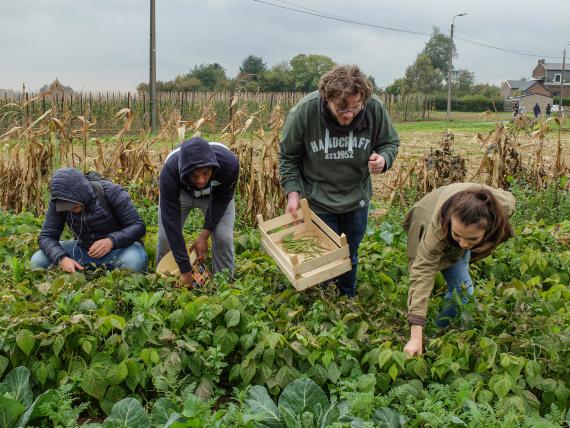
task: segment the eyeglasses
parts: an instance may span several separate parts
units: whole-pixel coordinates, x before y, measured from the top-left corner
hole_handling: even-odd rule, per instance
[[[361,101],[358,106],[345,109],[340,109],[335,103],[331,101],[331,102],[334,107],[337,114],[341,114],[351,113],[355,115],[360,112],[361,109],[362,111],[363,105]]]

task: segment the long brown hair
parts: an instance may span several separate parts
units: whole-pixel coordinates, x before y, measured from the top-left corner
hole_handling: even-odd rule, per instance
[[[468,190],[460,192],[452,196],[443,204],[440,214],[440,223],[447,236],[450,236],[451,224],[452,217],[456,218],[466,226],[476,224],[481,226],[486,231],[483,239],[479,245],[486,243],[491,243],[495,246],[514,236],[514,232],[511,225],[507,214],[491,191],[484,189],[478,189],[476,190]]]

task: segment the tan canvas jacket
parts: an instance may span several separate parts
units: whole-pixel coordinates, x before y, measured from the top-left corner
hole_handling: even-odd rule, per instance
[[[434,190],[419,201],[414,206],[408,213],[404,221],[404,228],[408,234],[407,248],[411,283],[408,298],[408,320],[410,324],[425,325],[428,301],[434,286],[434,278],[437,272],[451,266],[463,256],[465,251],[449,244],[445,231],[442,230],[439,219],[442,206],[449,198],[459,192],[472,189],[483,188],[491,191],[506,211],[509,217],[513,215],[516,205],[516,200],[510,192],[475,183],[454,183]],[[482,259],[488,255],[495,249],[496,245],[478,253],[472,251],[471,261]]]

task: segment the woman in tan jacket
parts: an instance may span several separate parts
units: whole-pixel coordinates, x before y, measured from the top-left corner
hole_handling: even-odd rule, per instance
[[[468,296],[473,294],[473,286],[468,270],[469,262],[481,259],[488,255],[500,244],[514,235],[509,220],[515,210],[516,202],[512,194],[506,191],[475,183],[455,183],[434,190],[415,204],[406,217],[404,227],[408,234],[408,257],[411,284],[408,299],[408,320],[411,326],[411,338],[403,350],[413,355],[422,354],[423,344],[423,329],[425,325],[428,301],[434,286],[434,278],[437,272],[441,271],[448,286],[446,297],[449,301],[436,319],[436,323],[440,328],[449,325],[449,319],[457,315],[457,307],[450,301],[455,289],[465,304],[468,300]]]

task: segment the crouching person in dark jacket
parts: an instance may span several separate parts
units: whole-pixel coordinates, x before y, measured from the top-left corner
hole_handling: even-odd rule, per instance
[[[183,227],[191,208],[198,208],[203,212],[205,220],[202,231],[192,245],[200,262],[207,256],[209,235],[212,235],[212,256],[214,273],[226,270],[233,274],[234,260],[233,232],[235,217],[234,193],[239,173],[239,162],[234,153],[221,143],[206,141],[200,138],[193,138],[182,144],[168,155],[159,178],[160,190],[158,220],[159,224],[156,264],[171,250],[181,272],[180,281],[182,285],[192,285],[192,273],[183,233]]]
[[[39,237],[40,250],[33,255],[31,261],[31,268],[44,269],[56,264],[64,271],[71,272],[88,268],[103,267],[107,269],[123,268],[138,272],[146,272],[148,259],[143,245],[139,242],[146,232],[146,228],[128,194],[122,187],[106,179],[93,183],[80,171],[70,168],[62,168],[53,173],[51,184],[51,197]],[[75,240],[63,241],[59,240],[66,223],[75,236]],[[101,186],[102,191],[99,197],[95,186]]]

